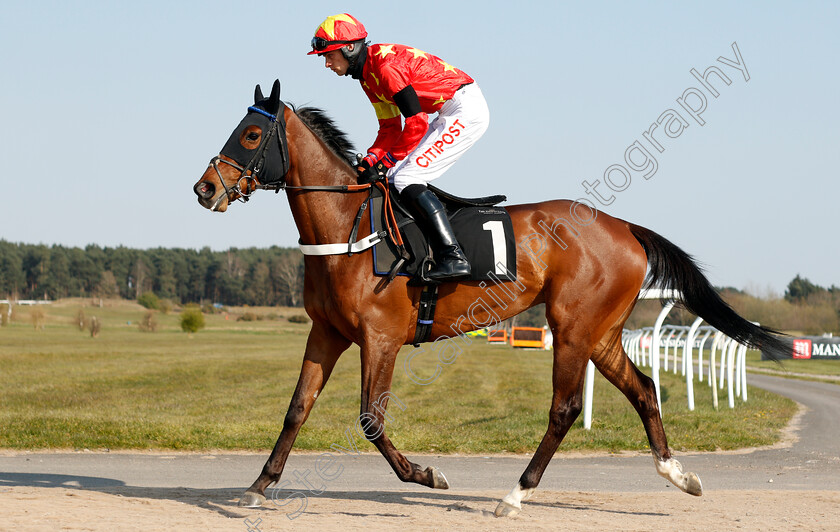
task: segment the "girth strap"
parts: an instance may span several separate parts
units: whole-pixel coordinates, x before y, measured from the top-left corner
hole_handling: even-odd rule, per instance
[[[421,343],[426,342],[429,338],[433,326],[437,299],[438,299],[438,284],[426,285],[421,292],[418,310],[418,318],[416,327],[414,340],[411,344],[418,348]]]
[[[398,266],[394,268],[389,277],[389,281],[393,279],[400,267],[410,256],[404,245],[393,213],[387,184],[380,181],[375,184],[382,190],[386,208],[385,229],[381,231],[373,233],[362,239],[355,241],[363,214],[367,207],[370,200],[370,196],[361,204],[354,221],[348,243],[318,244],[303,244],[299,242],[299,248],[304,255],[334,255],[345,254],[350,255],[367,250],[388,236],[398,247],[402,258]],[[309,191],[355,192],[366,190],[372,190],[373,184],[360,184],[358,185],[321,186],[286,186],[282,188]]]
[[[313,245],[299,244],[299,248],[304,255],[334,255],[356,253],[364,251],[372,247],[383,239],[388,234],[384,231],[379,231],[357,241],[352,243],[318,244]]]

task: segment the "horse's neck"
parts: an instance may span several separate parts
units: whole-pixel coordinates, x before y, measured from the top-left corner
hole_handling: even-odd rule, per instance
[[[291,189],[287,191],[290,207],[298,229],[302,244],[322,244],[346,242],[357,211],[366,196],[366,192],[303,191]],[[340,185],[355,184],[355,175],[348,168],[347,164],[326,147],[293,112],[289,111],[286,116],[290,161],[290,169],[287,181],[290,186]]]

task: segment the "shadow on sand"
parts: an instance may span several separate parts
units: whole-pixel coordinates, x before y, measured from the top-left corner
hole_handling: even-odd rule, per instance
[[[237,502],[245,488],[196,489],[192,488],[170,488],[130,486],[121,481],[109,478],[52,474],[6,473],[0,471],[0,488],[19,486],[46,488],[59,488],[94,491],[117,496],[179,502],[210,511],[227,518],[240,519],[266,512],[280,512],[284,514],[300,510],[317,513],[317,501],[323,499],[351,503],[341,506],[346,509],[335,514],[359,517],[379,516],[388,517],[401,516],[400,507],[430,506],[449,511],[460,511],[491,517],[500,497],[473,494],[466,492],[429,490],[381,491],[326,491],[319,495],[305,494],[289,490],[267,492],[268,500],[261,508],[238,508]],[[571,504],[559,502],[528,501],[527,505],[568,511],[599,512],[632,516],[664,516],[668,514],[602,508],[599,504]],[[352,501],[375,502],[389,506],[383,511],[355,511]]]

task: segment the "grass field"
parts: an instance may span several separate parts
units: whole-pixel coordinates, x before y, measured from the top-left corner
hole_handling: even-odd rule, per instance
[[[820,378],[825,376],[834,377],[840,377],[840,360],[821,360],[789,359],[784,361],[781,365],[775,362],[767,360],[761,360],[761,354],[757,351],[748,351],[747,356],[747,362],[748,366],[762,369],[785,376],[796,378],[806,378],[809,380],[827,380],[830,382],[836,382],[836,379],[830,379]]]
[[[87,301],[77,300],[46,306],[46,327],[40,331],[33,327],[26,308],[16,307],[14,320],[0,332],[0,448],[176,449],[191,450],[224,449],[267,450],[274,444],[296,382],[309,325],[291,323],[285,318],[302,313],[300,309],[238,309],[207,316],[207,328],[189,336],[178,328],[178,314],[158,315],[159,332],[143,333],[136,326],[146,310],[131,302],[109,302],[104,308],[84,307],[86,317],[98,316],[103,327],[97,339],[73,326],[75,316]],[[406,410],[391,403],[388,434],[400,450],[415,452],[464,453],[533,452],[545,432],[550,394],[551,352],[515,350],[476,339],[453,364],[441,366],[440,377],[426,387],[409,380],[402,365],[411,347],[402,348],[392,388]],[[748,402],[714,411],[708,386],[696,386],[696,411],[687,411],[683,378],[662,373],[663,416],[671,447],[678,450],[732,449],[773,443],[796,409],[793,402],[751,387]],[[359,355],[355,345],[344,354],[297,440],[295,448],[315,450],[346,443],[346,429],[354,427],[359,407]],[[649,447],[641,422],[625,398],[599,375],[596,380],[592,431],[585,431],[579,419],[559,450],[640,450]],[[432,355],[416,356],[413,363],[417,375],[432,375],[434,367]],[[246,310],[271,319],[243,322],[235,319]],[[373,446],[355,437],[361,450],[373,450]]]

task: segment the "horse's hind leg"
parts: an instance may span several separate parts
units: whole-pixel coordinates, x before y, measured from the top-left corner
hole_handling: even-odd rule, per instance
[[[684,473],[681,464],[671,456],[657,403],[655,387],[652,379],[641,372],[632,362],[625,352],[620,340],[621,330],[618,328],[613,330],[600,349],[593,355],[592,360],[599,371],[626,396],[641,418],[648,437],[658,473],[683,491],[696,496],[702,495],[702,487],[699,477],[693,473]]]

